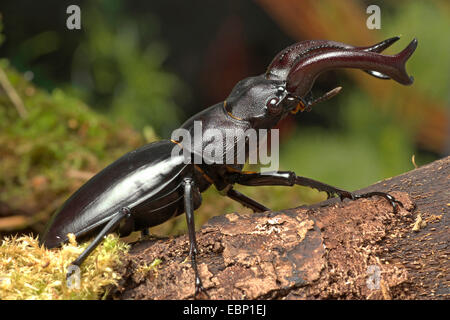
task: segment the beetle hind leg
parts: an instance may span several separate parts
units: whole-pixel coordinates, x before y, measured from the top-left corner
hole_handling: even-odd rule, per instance
[[[103,228],[100,232],[88,246],[80,255],[77,259],[72,262],[71,265],[79,267],[89,255],[100,243],[103,240],[104,236],[112,232],[117,229],[122,221],[130,216],[130,209],[124,206],[119,212],[112,216],[112,217],[109,221]],[[67,274],[66,278],[68,279],[72,276],[75,271],[75,268],[69,268],[69,272]]]

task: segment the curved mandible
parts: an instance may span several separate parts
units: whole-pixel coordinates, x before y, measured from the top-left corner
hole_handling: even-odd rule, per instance
[[[307,94],[311,89],[316,79],[321,73],[331,69],[344,68],[356,68],[364,70],[372,70],[387,76],[404,85],[409,85],[413,83],[413,78],[408,75],[405,69],[405,63],[415,50],[417,46],[417,40],[415,39],[402,51],[396,55],[385,55],[365,50],[343,49],[341,48],[322,51],[316,51],[299,59],[291,68],[286,80],[288,92],[301,97]]]
[[[265,74],[267,79],[273,79],[286,80],[291,69],[298,60],[310,54],[318,52],[324,52],[329,50],[342,49],[350,49],[359,51],[374,52],[381,52],[401,38],[398,37],[392,37],[374,45],[365,47],[357,47],[335,41],[325,40],[307,40],[296,43],[288,47],[276,55],[275,57],[269,65]],[[381,77],[377,74],[373,74],[369,72],[371,75]]]

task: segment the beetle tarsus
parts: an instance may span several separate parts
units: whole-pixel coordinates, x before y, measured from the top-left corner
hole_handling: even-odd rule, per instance
[[[194,294],[195,299],[199,298],[201,294],[205,295],[208,298],[210,298],[209,294],[208,294],[206,289],[203,286],[200,277],[196,277],[195,282],[195,296]]]
[[[340,190],[335,193],[339,197],[342,202],[346,199],[352,200],[356,200],[364,198],[370,198],[374,196],[379,196],[383,197],[388,200],[392,207],[393,207],[394,213],[397,213],[399,204],[403,208],[403,204],[392,196],[390,194],[382,192],[373,192],[365,193],[360,195],[350,192],[342,190]]]
[[[394,211],[394,213],[398,213],[398,206],[399,206],[403,207],[403,203],[398,200],[397,200],[391,195],[387,193],[383,192],[369,192],[360,195],[354,194],[352,194],[353,198],[352,200],[355,200],[363,198],[370,198],[374,196],[380,196],[388,200]]]

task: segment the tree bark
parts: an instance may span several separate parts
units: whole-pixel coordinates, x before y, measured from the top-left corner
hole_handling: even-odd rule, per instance
[[[199,249],[198,261],[200,276],[211,299],[450,299],[448,245],[450,198],[450,156],[399,176],[382,181],[356,192],[381,191],[390,193],[404,204],[396,214],[387,200],[377,196],[356,201],[331,199],[318,204],[279,211],[242,215],[235,213],[214,217],[196,233]],[[127,256],[121,270],[122,280],[112,292],[113,298],[130,299],[194,299],[194,274],[188,258],[189,246],[187,235],[174,238],[152,239],[135,243]],[[148,267],[157,259],[162,261],[156,268]]]

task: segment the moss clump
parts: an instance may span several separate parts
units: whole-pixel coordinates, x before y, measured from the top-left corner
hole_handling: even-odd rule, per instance
[[[120,277],[115,270],[121,263],[120,256],[130,248],[114,235],[108,235],[101,244],[93,251],[82,265],[79,287],[73,286],[69,288],[66,281],[67,268],[74,259],[87,247],[88,243],[78,245],[72,235],[70,243],[66,244],[61,248],[49,250],[39,245],[37,239],[29,236],[13,237],[2,240],[0,247],[0,300],[32,299],[45,300],[52,299],[56,300],[79,299],[98,299],[107,295],[107,286],[116,284]]]

